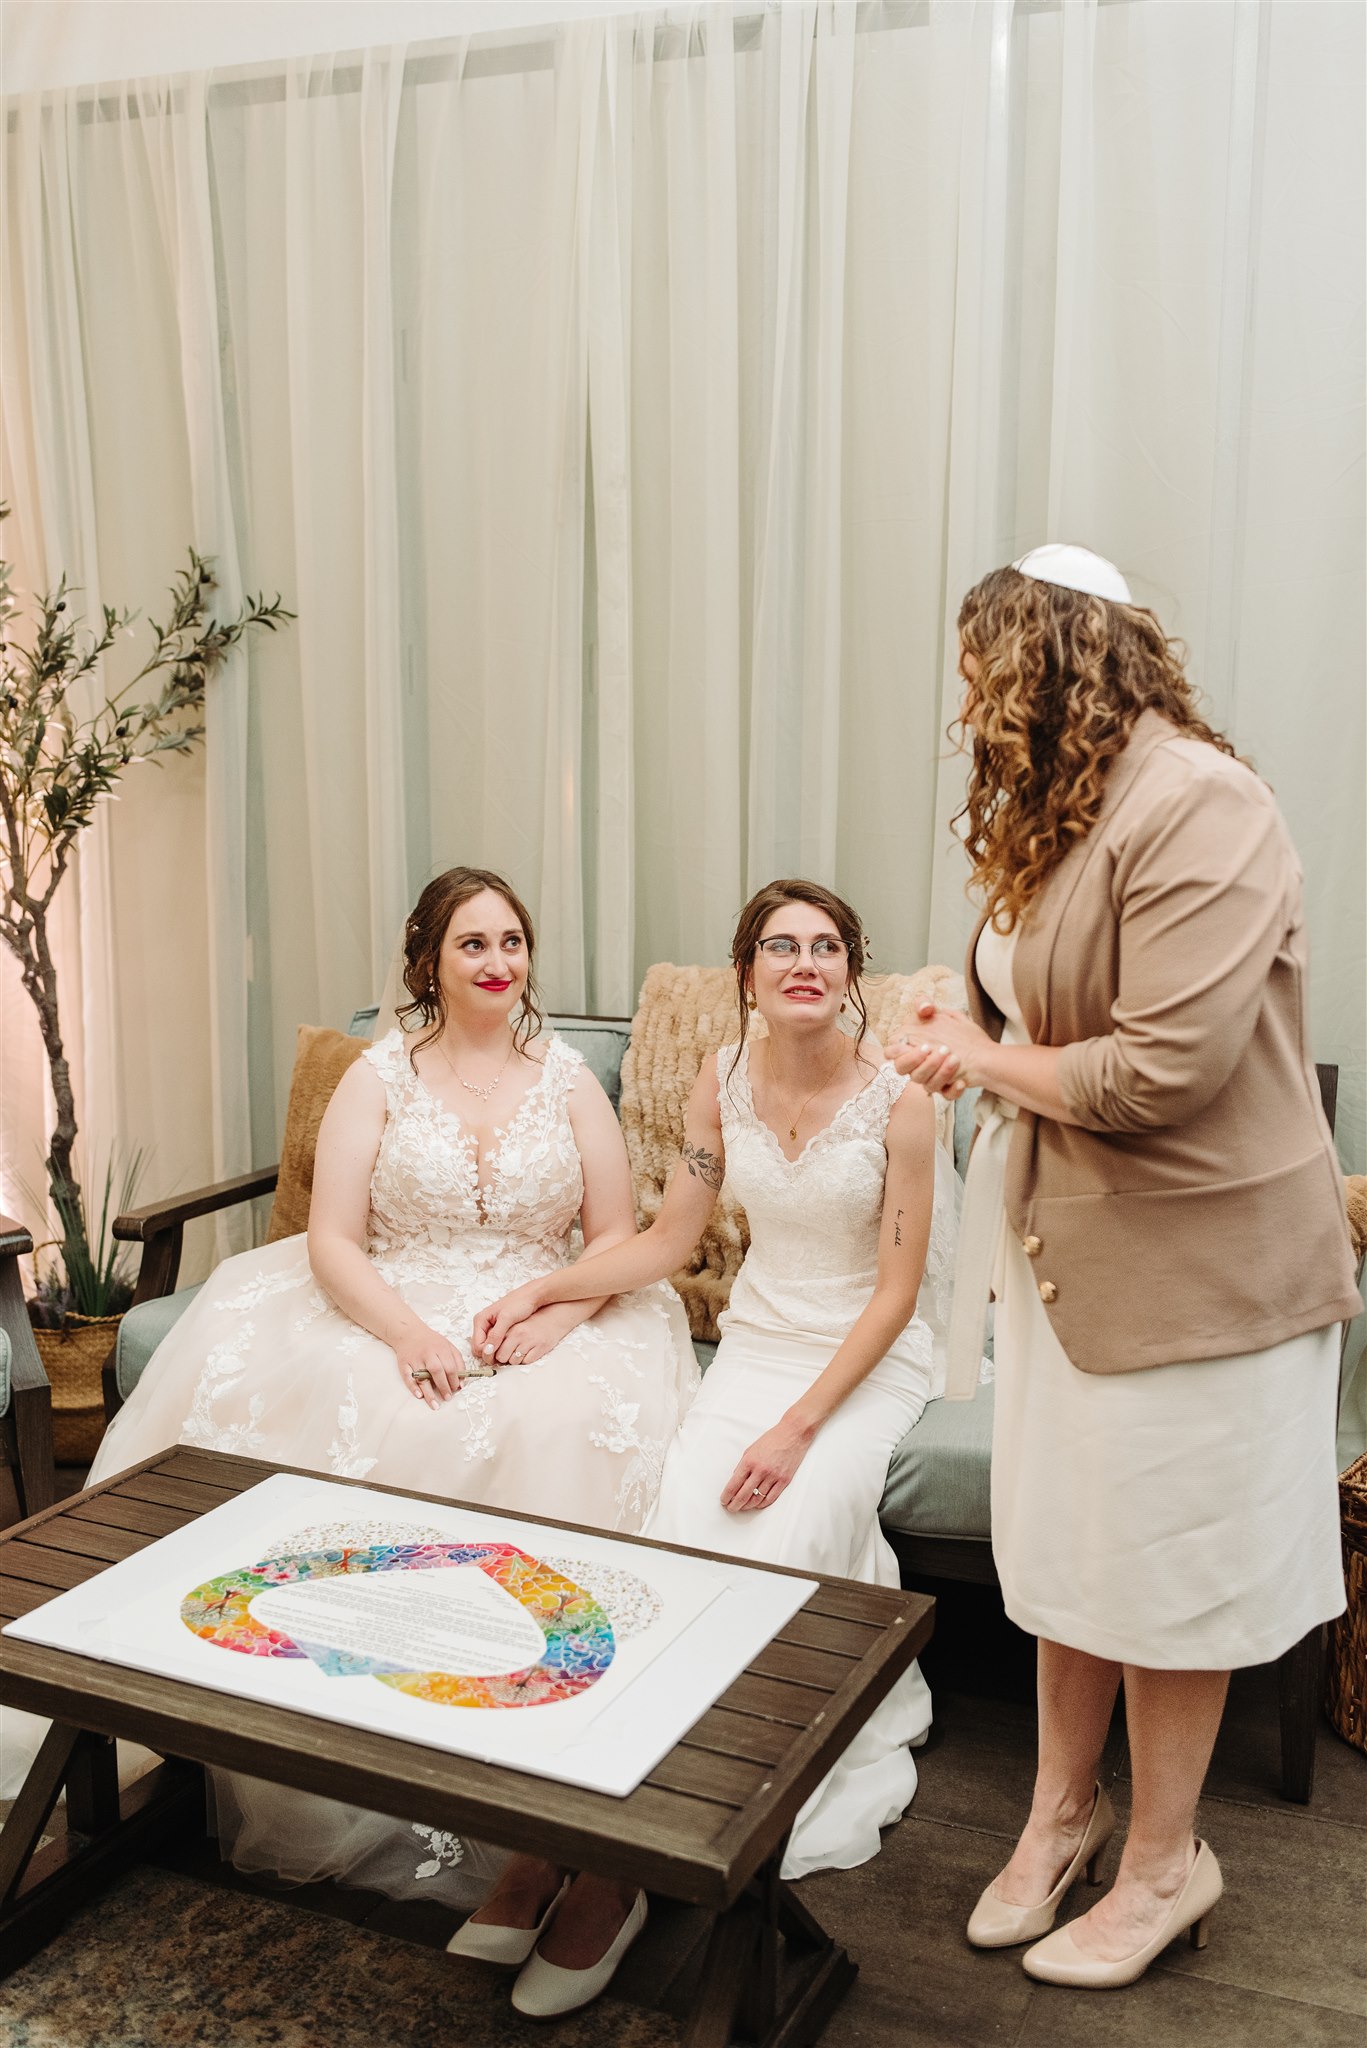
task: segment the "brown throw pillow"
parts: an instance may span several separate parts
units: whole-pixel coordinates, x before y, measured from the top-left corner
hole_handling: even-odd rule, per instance
[[[268,1242],[305,1231],[308,1223],[318,1129],[326,1106],[347,1068],[364,1052],[371,1041],[329,1028],[301,1025],[298,1030],[296,1053],[281,1147],[278,1181],[267,1234]]]

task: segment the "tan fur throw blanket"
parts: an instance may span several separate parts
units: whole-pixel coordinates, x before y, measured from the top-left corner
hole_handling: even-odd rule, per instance
[[[640,1227],[647,1227],[657,1216],[681,1153],[686,1102],[705,1058],[737,1039],[739,1031],[735,979],[732,968],[682,967],[663,962],[648,970],[622,1066],[620,1114],[631,1164]],[[717,1207],[686,1268],[673,1276],[696,1338],[717,1341],[717,1323],[750,1238],[744,1212],[723,1188]],[[867,977],[863,985],[872,1035],[883,1045],[897,1037],[900,1020],[914,1016],[914,1004],[925,996],[957,1009],[965,1006],[962,977],[944,966],[926,966],[914,974]],[[952,1129],[952,1110],[941,1106],[941,1137]]]

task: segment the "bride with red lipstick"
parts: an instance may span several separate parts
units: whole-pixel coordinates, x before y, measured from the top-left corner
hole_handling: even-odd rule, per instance
[[[567,1262],[576,1219],[591,1254],[634,1236],[634,1210],[626,1149],[610,1102],[577,1051],[539,1029],[530,916],[506,882],[483,870],[456,867],[427,885],[405,928],[403,1021],[346,1070],[319,1129],[308,1232],[224,1261],[166,1338],[101,1445],[92,1484],[177,1441],[613,1529],[636,1531],[653,1502],[666,1449],[698,1381],[683,1307],[667,1285],[612,1300],[603,1295],[537,1309],[512,1331],[497,1373],[474,1364],[467,1339],[480,1305]]]
[[[404,929],[401,1021],[346,1070],[319,1128],[308,1231],[223,1262],[165,1339],[104,1441],[90,1476],[93,1484],[177,1441],[611,1530],[637,1531],[654,1501],[667,1448],[698,1384],[683,1305],[666,1284],[538,1308],[509,1329],[497,1371],[474,1366],[468,1332],[482,1303],[568,1263],[576,1219],[589,1254],[605,1251],[634,1237],[634,1209],[625,1144],[608,1098],[577,1052],[539,1027],[531,920],[514,891],[495,874],[462,866],[428,884]],[[302,1881],[323,1877],[468,1907],[484,1894],[503,1859],[478,1844],[240,1776],[214,1773],[215,1825],[224,1854],[240,1867]]]

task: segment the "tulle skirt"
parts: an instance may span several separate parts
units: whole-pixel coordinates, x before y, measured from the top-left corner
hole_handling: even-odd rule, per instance
[[[108,1432],[90,1475],[94,1484],[178,1441],[461,1499],[525,1514],[635,1533],[656,1494],[666,1449],[698,1383],[697,1367],[682,1305],[670,1287],[659,1285],[610,1302],[538,1363],[467,1381],[462,1391],[434,1410],[414,1399],[399,1378],[392,1351],[334,1308],[315,1286],[303,1237],[286,1239],[224,1262],[160,1346],[135,1392]],[[240,1869],[302,1882],[327,1878],[384,1892],[397,1900],[426,1896],[459,1908],[479,1903],[505,1860],[503,1851],[317,1796],[215,1770],[211,1775],[213,1821],[224,1854]],[[476,1311],[523,1275],[488,1269],[473,1277],[455,1246],[448,1280],[387,1275],[429,1324],[464,1346]],[[11,1742],[20,1740],[20,1722],[6,1722]]]

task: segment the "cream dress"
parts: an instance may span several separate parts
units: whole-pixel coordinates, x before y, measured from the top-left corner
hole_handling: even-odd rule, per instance
[[[614,1530],[636,1532],[658,1489],[665,1451],[698,1383],[683,1305],[666,1284],[620,1298],[575,1329],[540,1362],[468,1380],[459,1393],[435,1409],[415,1400],[400,1378],[392,1350],[335,1307],[313,1278],[302,1234],[226,1260],[162,1342],[136,1390],[107,1432],[89,1477],[93,1484],[177,1442]],[[428,1323],[467,1355],[475,1313],[526,1281],[567,1263],[584,1184],[567,1105],[583,1059],[559,1038],[551,1039],[540,1075],[498,1137],[487,1190],[479,1186],[475,1134],[428,1090],[411,1066],[402,1032],[394,1030],[363,1054],[385,1086],[386,1120],[372,1177],[366,1250],[378,1272]]]
[[[416,1400],[400,1380],[392,1350],[335,1308],[313,1279],[304,1238],[294,1236],[224,1262],[167,1337],[104,1441],[89,1478],[94,1484],[176,1441],[610,1530],[637,1531],[657,1492],[666,1451],[699,1381],[683,1305],[664,1283],[615,1300],[574,1330],[541,1361],[474,1380],[435,1410]],[[386,1088],[386,1122],[372,1176],[366,1250],[378,1271],[427,1322],[467,1353],[475,1313],[522,1283],[567,1263],[584,1185],[567,1103],[584,1061],[560,1039],[551,1039],[540,1075],[499,1136],[489,1188],[480,1189],[475,1135],[425,1088],[396,1029],[364,1053]],[[326,1878],[467,1908],[484,1897],[504,1855],[479,1843],[247,1777],[212,1772],[214,1828],[235,1865],[300,1881]]]
[[[1032,1267],[1011,1227],[1004,1221],[998,1267],[991,1499],[993,1548],[1007,1613],[1025,1631],[1105,1659],[1160,1669],[1218,1670],[1269,1662],[1344,1607],[1338,1520],[1335,1450],[1339,1326],[1330,1326],[1253,1353],[1111,1374],[1076,1369],[1059,1344],[1039,1296]],[[1029,1042],[1012,981],[1013,940],[984,926],[974,960],[982,987],[1006,1020],[1003,1043]],[[1092,1281],[1104,1293],[1105,1273]]]
[[[886,1169],[885,1133],[890,1112],[907,1083],[886,1064],[790,1162],[754,1109],[746,1046],[732,1074],[733,1046],[717,1054],[726,1185],[745,1208],[752,1239],[721,1321],[721,1344],[667,1459],[660,1495],[645,1534],[743,1558],[899,1587],[897,1560],[879,1525],[878,1508],[893,1451],[936,1390],[938,1371],[931,1325],[945,1321],[955,1246],[951,1170],[935,1205],[921,1312],[820,1430],[788,1486],[771,1507],[744,1514],[722,1508],[721,1493],[743,1452],[793,1404],[823,1370],[873,1294]],[[850,1868],[878,1853],[879,1830],[899,1818],[915,1792],[918,1774],[909,1746],[923,1740],[932,1721],[930,1691],[913,1663],[797,1816],[782,1869],[790,1880],[824,1867]]]

